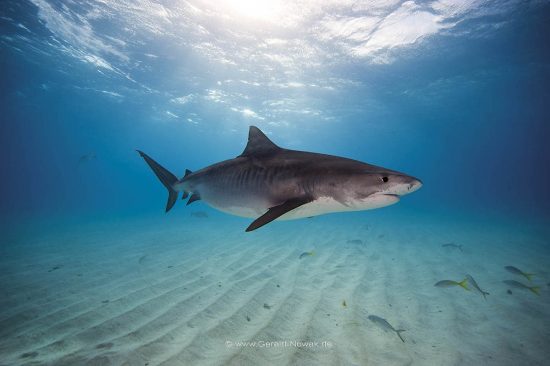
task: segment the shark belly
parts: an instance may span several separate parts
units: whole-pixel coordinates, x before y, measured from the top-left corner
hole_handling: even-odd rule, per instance
[[[391,195],[376,194],[361,200],[351,200],[348,202],[343,203],[331,197],[320,197],[309,203],[301,206],[281,216],[278,220],[290,220],[321,215],[330,213],[369,210],[387,206],[395,203],[399,201],[399,197]]]
[[[256,218],[266,212],[273,205],[268,198],[258,193],[235,190],[229,188],[224,190],[211,187],[204,185],[199,188],[202,202],[203,201],[210,206],[220,211],[237,216],[249,218]]]
[[[375,194],[361,200],[353,200],[343,203],[331,197],[319,197],[311,202],[303,205],[280,216],[275,220],[292,220],[338,212],[369,210],[391,205],[399,201],[399,197],[393,195]],[[243,197],[243,195],[238,195],[239,199],[238,202],[222,195],[218,195],[206,194],[202,199],[212,207],[220,211],[237,216],[249,218],[257,218],[279,203],[274,203],[265,197],[257,196],[253,196]]]

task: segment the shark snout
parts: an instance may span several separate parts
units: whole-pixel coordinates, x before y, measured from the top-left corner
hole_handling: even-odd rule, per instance
[[[413,178],[411,182],[407,185],[407,194],[414,192],[421,188],[423,184],[422,183],[419,179]]]
[[[401,196],[407,195],[418,190],[422,186],[422,182],[418,179],[410,176],[402,175],[394,178],[395,183],[386,193],[391,193],[396,195]]]
[[[405,175],[395,175],[389,177],[387,186],[383,187],[384,188],[377,193],[388,195],[402,196],[407,195],[417,190],[422,187],[422,183],[419,179]]]

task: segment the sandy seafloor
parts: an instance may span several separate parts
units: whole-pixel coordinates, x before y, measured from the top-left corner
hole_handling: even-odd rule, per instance
[[[208,212],[209,218],[191,217],[184,211],[149,218],[94,220],[12,226],[4,238],[0,260],[0,365],[410,365],[547,365],[550,358],[550,254],[546,222],[496,221],[485,217],[392,214],[391,209],[377,214],[343,214],[272,224],[253,233],[243,232],[249,221]],[[525,283],[529,282],[504,270],[508,264],[536,274],[533,283],[541,287],[541,296],[514,288],[511,295],[502,280],[513,279]],[[457,287],[444,289],[433,287],[441,279],[461,280],[467,272],[490,294],[486,300],[478,293]],[[403,344],[394,332],[385,332],[366,318],[373,314],[387,319],[395,328],[405,329]],[[261,343],[275,341],[319,342],[312,346]],[[446,242],[462,243],[464,251],[440,247]],[[257,341],[256,346],[238,346],[239,341]],[[316,254],[299,259],[300,253],[313,250]]]

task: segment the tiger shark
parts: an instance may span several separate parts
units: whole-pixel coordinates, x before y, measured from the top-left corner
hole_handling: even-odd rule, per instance
[[[420,180],[400,172],[342,157],[287,149],[277,146],[258,127],[250,126],[247,146],[241,155],[206,167],[195,172],[187,170],[181,180],[141,151],[137,150],[168,191],[167,212],[173,207],[177,200],[179,192],[183,192],[183,199],[190,197],[186,205],[202,200],[215,209],[231,214],[256,219],[247,227],[246,232],[257,229],[275,220],[296,219],[336,212],[374,209],[390,205],[399,201],[400,197],[418,190],[422,185]]]

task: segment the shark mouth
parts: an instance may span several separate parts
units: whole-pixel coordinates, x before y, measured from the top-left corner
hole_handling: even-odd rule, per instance
[[[400,195],[396,194],[384,193],[380,192],[372,195],[374,197],[385,197],[389,199],[395,199],[399,200],[400,199]]]
[[[390,198],[396,198],[398,200],[400,199],[400,195],[394,194],[381,194]]]
[[[397,203],[400,199],[400,196],[395,194],[377,193],[372,195],[371,195],[367,201],[367,205],[369,209],[382,207],[390,205]]]

